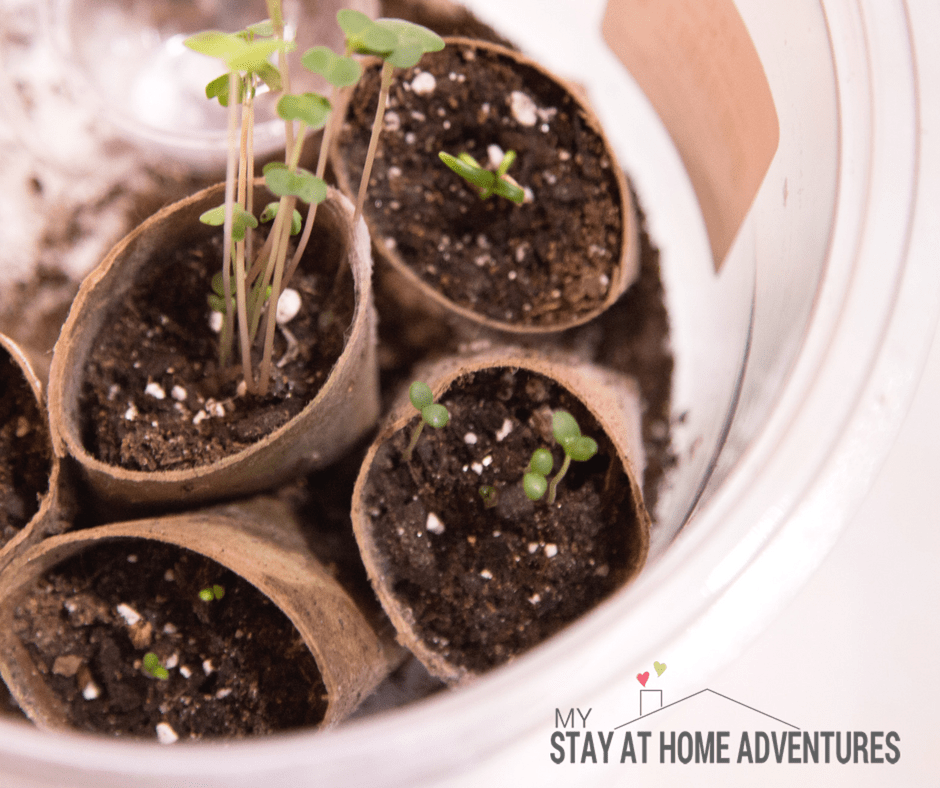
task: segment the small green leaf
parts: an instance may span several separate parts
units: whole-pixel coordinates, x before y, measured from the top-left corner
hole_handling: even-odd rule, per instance
[[[281,97],[277,105],[278,115],[285,121],[301,121],[307,125],[309,129],[314,130],[321,128],[326,122],[331,110],[330,102],[324,97],[316,93],[308,92],[300,95],[288,94]]]
[[[529,469],[539,475],[546,476],[552,471],[554,461],[550,450],[544,447],[535,450],[530,460]]]
[[[527,472],[523,479],[523,488],[528,498],[534,501],[542,498],[546,493],[548,486],[548,482],[544,475],[533,472]]]
[[[246,43],[236,35],[213,30],[198,32],[184,40],[184,45],[198,53],[224,60],[242,50]]]
[[[449,412],[445,406],[438,404],[431,404],[424,407],[421,411],[424,422],[436,429],[444,428],[449,422]]]
[[[226,73],[208,83],[205,89],[206,97],[210,99],[216,98],[222,107],[228,107],[229,101],[229,74]],[[238,88],[238,95],[237,102],[242,102],[244,98],[244,83],[241,77],[236,75],[236,80]]]
[[[598,445],[595,440],[587,436],[580,436],[571,442],[567,448],[567,452],[571,459],[577,461],[586,461],[592,458],[598,452]]]
[[[484,503],[485,508],[491,508],[497,505],[498,501],[498,494],[496,488],[490,485],[484,485],[479,488],[479,493]]]
[[[230,70],[239,71],[258,71],[264,68],[268,58],[277,51],[291,52],[296,45],[291,42],[279,40],[261,40],[249,43],[241,42],[243,46],[242,50],[231,54],[224,58],[226,65]]]
[[[393,49],[383,56],[384,60],[397,68],[409,68],[417,64],[425,53],[440,51],[444,48],[445,43],[441,37],[426,27],[401,19],[380,19],[374,24],[394,34],[397,38],[397,43]]]
[[[448,167],[471,184],[481,189],[487,189],[491,188],[495,179],[495,174],[480,167],[468,154],[462,154],[458,158],[444,152],[440,152],[439,157]]]
[[[414,407],[420,411],[424,408],[433,403],[433,392],[427,384],[421,381],[414,381],[409,388],[409,398]]]
[[[207,298],[209,306],[213,311],[218,312],[224,315],[226,311],[226,306],[224,298],[214,293],[210,293]],[[231,297],[229,300],[229,309],[234,310],[235,306],[235,301]]]
[[[142,659],[142,667],[145,673],[154,678],[162,680],[168,679],[169,674],[165,667],[163,667],[158,656],[153,652],[147,652]]]
[[[212,591],[214,596],[216,600],[220,600],[224,597],[225,591],[224,587],[218,584],[214,584],[212,587]]]
[[[199,591],[198,596],[201,601],[205,602],[209,602],[213,601],[214,597],[213,593],[211,588],[206,588]]]
[[[259,226],[256,218],[236,203],[233,207],[232,222],[232,237],[236,242],[244,240],[248,226],[252,228]],[[202,213],[199,218],[202,223],[212,226],[223,226],[225,219],[225,204]]]
[[[354,58],[336,55],[332,50],[325,46],[318,46],[310,49],[302,56],[301,63],[309,70],[325,77],[330,84],[339,88],[351,86],[357,83],[362,73],[361,65]]]
[[[267,61],[265,61],[260,68],[255,69],[254,72],[268,87],[273,92],[278,92],[282,90],[282,80],[280,72],[274,65]]]
[[[493,193],[517,204],[522,204],[525,200],[525,193],[523,189],[513,182],[503,178],[497,178],[493,186]]]
[[[291,172],[283,162],[272,162],[264,166],[265,182],[271,192],[280,197],[294,196],[309,204],[322,202],[327,197],[327,185],[324,181],[303,168],[298,168],[297,172]]]
[[[576,420],[568,411],[558,410],[553,413],[552,420],[552,428],[553,434],[558,443],[565,447],[580,436],[581,432]]]
[[[241,35],[251,38],[268,38],[274,36],[274,26],[270,19],[265,19],[263,21],[249,25]]]
[[[393,51],[398,43],[397,35],[391,30],[375,22],[364,13],[350,9],[342,9],[337,14],[337,20],[346,37],[347,51],[363,54],[377,55],[382,56]]]

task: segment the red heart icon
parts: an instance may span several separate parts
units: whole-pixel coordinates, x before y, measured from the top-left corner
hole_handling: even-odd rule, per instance
[[[641,683],[641,685],[645,687],[650,675],[649,671],[636,675],[637,680]]]

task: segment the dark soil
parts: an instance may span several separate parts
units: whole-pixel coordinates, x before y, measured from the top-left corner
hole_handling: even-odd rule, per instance
[[[401,260],[423,280],[453,302],[499,322],[546,327],[564,324],[598,308],[607,296],[621,253],[622,220],[617,181],[601,138],[593,131],[570,95],[536,69],[515,64],[508,56],[450,44],[442,52],[425,55],[419,66],[399,72],[393,84],[365,208],[374,239],[395,249]],[[489,145],[517,151],[518,157],[509,174],[533,193],[535,199],[518,206],[495,196],[482,202],[476,192],[438,160],[438,152],[467,152],[486,165]],[[340,146],[355,189],[363,167],[378,94],[378,65],[368,70],[353,94]],[[534,125],[510,107],[513,94],[523,94],[535,103]],[[411,87],[433,76],[434,88],[429,93]]]
[[[209,329],[210,311],[207,301],[212,277],[219,268],[221,237],[215,238],[203,247],[168,250],[165,260],[155,260],[105,327],[90,356],[85,373],[81,403],[83,440],[88,450],[104,462],[134,470],[164,470],[189,468],[209,463],[247,447],[293,418],[314,398],[343,350],[345,333],[351,322],[354,306],[353,282],[347,268],[342,287],[334,290],[337,257],[315,229],[302,267],[289,285],[301,293],[303,309],[285,328],[297,339],[294,359],[276,369],[274,384],[268,397],[236,394],[242,367],[219,368],[218,335]],[[289,347],[283,328],[276,331],[275,360],[284,359]]]
[[[627,478],[608,439],[578,400],[549,379],[526,371],[492,370],[466,376],[440,399],[452,414],[449,425],[441,430],[424,429],[410,464],[401,458],[412,431],[410,427],[395,434],[376,455],[365,491],[364,508],[372,520],[376,541],[396,595],[413,613],[423,640],[453,663],[481,673],[535,646],[621,587],[638,560],[640,537]],[[588,462],[573,464],[560,486],[555,505],[528,500],[519,484],[534,450],[540,446],[554,446],[556,472],[563,456],[551,436],[551,412],[559,408],[570,410],[586,434],[598,439],[599,453]],[[487,509],[478,490],[483,484],[495,487],[497,504]],[[432,513],[444,529],[428,523]]]
[[[120,539],[100,543],[48,572],[17,609],[14,627],[53,691],[69,708],[71,726],[87,731],[138,737],[155,737],[158,723],[167,723],[180,738],[250,736],[317,724],[326,712],[325,688],[313,658],[290,621],[257,589],[212,561],[188,551],[151,541]],[[167,681],[148,677],[140,667],[146,652],[155,652],[170,672]],[[217,583],[226,590],[222,599],[206,603],[197,598],[200,590]],[[142,617],[131,626],[116,608],[123,603]]]
[[[0,351],[0,547],[9,542],[38,511],[42,495],[48,491],[52,460],[51,445],[45,419],[36,402],[35,396],[19,368],[5,351]]]

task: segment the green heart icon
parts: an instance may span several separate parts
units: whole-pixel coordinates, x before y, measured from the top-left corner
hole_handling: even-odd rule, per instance
[[[657,674],[657,676],[661,676],[666,669],[667,665],[663,663],[657,662],[659,661],[654,661],[654,668]]]

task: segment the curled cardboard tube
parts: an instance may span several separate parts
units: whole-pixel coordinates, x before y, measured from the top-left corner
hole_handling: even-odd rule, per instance
[[[39,726],[52,729],[67,727],[68,710],[47,685],[41,672],[14,631],[13,619],[17,606],[42,574],[64,560],[104,540],[127,538],[161,541],[206,556],[239,575],[267,596],[294,624],[316,661],[328,693],[327,709],[320,727],[329,728],[351,714],[401,660],[401,649],[380,638],[349,595],[311,552],[287,507],[272,499],[260,499],[167,517],[130,521],[66,533],[48,538],[11,563],[0,576],[0,672],[21,708]]]
[[[589,322],[614,304],[636,279],[639,272],[639,221],[632,195],[613,149],[606,136],[598,118],[587,102],[582,91],[519,52],[489,41],[459,37],[445,37],[446,46],[464,46],[497,53],[517,63],[533,69],[555,83],[572,97],[591,128],[603,142],[617,186],[616,200],[620,203],[622,224],[619,259],[604,299],[595,309],[567,321],[549,325],[527,325],[495,320],[454,302],[422,280],[400,255],[397,249],[389,246],[379,233],[372,232],[377,253],[390,265],[394,273],[390,280],[402,300],[413,302],[424,301],[424,311],[433,316],[452,323],[460,333],[473,336],[482,328],[503,336],[511,343],[513,334],[535,336],[555,333]],[[336,135],[330,152],[339,187],[346,194],[355,195],[354,183],[358,184],[358,174],[351,174],[343,156],[340,135]]]
[[[376,359],[377,321],[372,295],[372,263],[369,239],[364,223],[351,227],[352,205],[338,192],[330,188],[327,200],[319,206],[315,223],[335,236],[354,276],[356,306],[343,351],[317,396],[294,418],[248,448],[213,463],[186,470],[147,471],[129,470],[103,462],[87,450],[82,439],[79,405],[85,362],[115,303],[122,299],[133,285],[136,274],[163,245],[177,247],[219,231],[199,222],[200,214],[222,202],[225,184],[219,184],[161,210],[124,238],[83,282],[53,352],[48,395],[53,446],[58,457],[74,456],[93,493],[104,502],[123,509],[135,509],[151,504],[205,503],[269,489],[288,478],[330,464],[372,427],[379,414],[378,372]],[[264,186],[258,186],[255,203],[261,204]]]
[[[64,482],[61,460],[53,453],[46,420],[45,403],[40,383],[23,351],[14,341],[0,333],[0,351],[21,374],[23,382],[33,394],[42,422],[42,434],[38,437],[47,444],[50,460],[48,482],[45,489],[36,491],[40,498],[39,508],[10,541],[0,547],[0,571],[16,556],[47,535],[65,530],[69,518],[68,503],[71,497]]]
[[[500,368],[528,370],[551,378],[579,399],[597,421],[614,446],[629,484],[638,529],[625,535],[636,557],[624,582],[629,583],[642,569],[648,552],[651,521],[643,502],[640,481],[644,466],[641,432],[641,408],[637,386],[633,380],[617,373],[560,356],[555,357],[532,351],[505,348],[467,357],[448,358],[418,370],[416,377],[429,383],[436,401],[464,376],[483,369]],[[409,400],[407,392],[403,392],[389,414],[367,453],[355,486],[352,508],[353,527],[368,574],[378,597],[398,632],[399,641],[413,652],[431,674],[451,684],[461,684],[474,679],[476,673],[450,660],[421,637],[411,609],[395,594],[394,583],[385,571],[386,562],[375,538],[371,518],[364,503],[364,495],[379,447],[414,419],[415,411]]]

